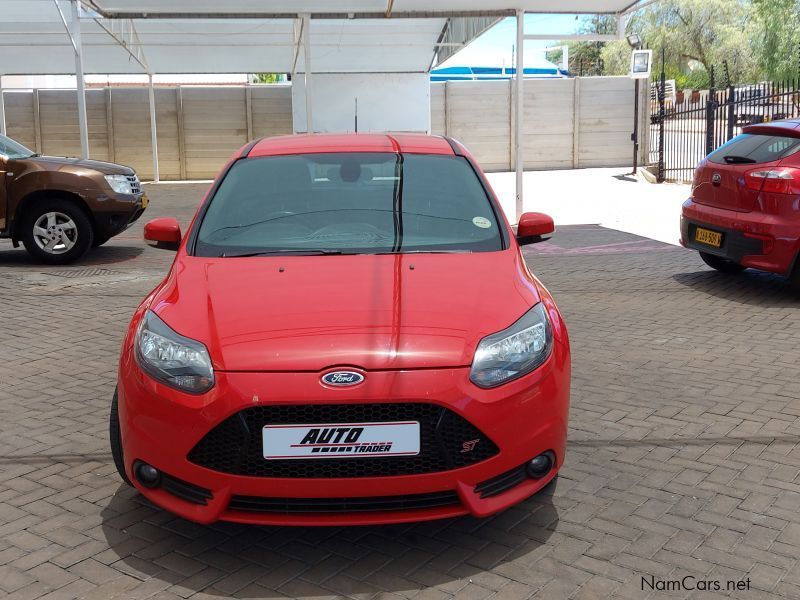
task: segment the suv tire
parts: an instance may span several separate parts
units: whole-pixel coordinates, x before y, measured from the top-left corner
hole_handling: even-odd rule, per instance
[[[731,273],[729,274],[740,273],[747,268],[733,261],[714,255],[703,252],[699,252],[701,258],[707,265],[716,270],[723,273]]]
[[[87,215],[78,205],[68,200],[54,198],[38,202],[26,210],[21,222],[20,239],[29,253],[42,262],[58,265],[71,263],[83,256],[92,247],[94,236],[93,227]]]
[[[132,485],[125,471],[121,436],[118,411],[118,391],[115,389],[110,412],[109,429],[109,435],[112,457],[116,468],[119,475],[127,485]]]

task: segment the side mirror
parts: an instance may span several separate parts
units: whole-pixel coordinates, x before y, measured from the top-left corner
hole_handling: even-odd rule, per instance
[[[548,215],[541,213],[529,212],[521,215],[518,224],[516,237],[519,244],[524,245],[535,243],[548,240],[555,230],[554,220]]]
[[[144,229],[144,238],[147,243],[152,246],[163,249],[174,250],[178,250],[181,240],[181,233],[180,226],[176,218],[172,217],[165,217],[152,220],[145,224]]]

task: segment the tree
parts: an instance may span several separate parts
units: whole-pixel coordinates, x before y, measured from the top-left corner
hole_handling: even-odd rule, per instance
[[[754,12],[761,31],[756,40],[756,47],[758,56],[768,78],[775,80],[794,78],[800,75],[800,0],[753,0]]]
[[[254,83],[265,84],[279,83],[283,81],[284,75],[276,73],[257,73],[253,75],[254,79]]]
[[[571,73],[575,75],[597,75],[604,74],[602,54],[604,43],[598,42],[574,41],[559,42],[559,45],[568,45],[569,53],[569,68]],[[612,34],[616,32],[616,20],[608,15],[593,15],[583,19],[576,32],[583,34]]]

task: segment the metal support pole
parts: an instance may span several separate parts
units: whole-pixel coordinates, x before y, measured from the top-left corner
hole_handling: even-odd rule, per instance
[[[70,24],[70,35],[72,39],[75,51],[75,70],[77,86],[77,102],[81,149],[81,157],[85,159],[89,157],[88,123],[87,119],[82,47],[78,0],[71,1],[72,13],[72,18]]]
[[[706,105],[705,155],[710,154],[714,149],[714,129],[715,121],[716,97],[715,74],[713,65],[710,69],[710,83],[709,92]]]
[[[666,169],[664,152],[665,136],[664,121],[665,123],[665,50],[662,46],[661,59],[661,67],[660,80],[658,88],[658,102],[659,106],[658,129],[659,136],[658,149],[658,170],[657,179],[658,183],[664,182]]]
[[[312,69],[311,62],[311,46],[310,33],[311,19],[310,14],[307,13],[302,15],[303,25],[304,63],[304,87],[306,118],[306,133],[313,133],[312,94],[312,80],[311,73]]]
[[[515,97],[515,140],[516,198],[515,211],[517,222],[523,213],[523,166],[524,162],[523,149],[523,103],[524,99],[523,92],[524,68],[524,10],[518,8],[516,16],[517,31],[515,77],[516,84]]]
[[[3,93],[2,84],[2,75],[0,75],[0,134],[6,135],[6,127],[5,110]]]
[[[632,174],[636,176],[638,165],[639,137],[639,84],[640,80],[638,78],[634,80],[634,129],[631,137],[633,142],[633,165]]]
[[[157,130],[156,107],[153,80],[153,74],[148,72],[149,84],[148,90],[149,92],[149,107],[150,117],[151,139],[151,148],[153,164],[153,182],[158,183],[160,179],[158,155]]]

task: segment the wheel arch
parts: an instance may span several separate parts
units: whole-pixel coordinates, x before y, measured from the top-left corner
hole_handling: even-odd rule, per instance
[[[58,199],[70,202],[79,208],[87,217],[92,227],[93,233],[97,235],[97,224],[93,214],[84,199],[76,193],[58,189],[44,189],[31,192],[22,198],[19,203],[15,212],[15,217],[11,224],[11,238],[14,242],[18,242],[20,237],[20,224],[24,222],[24,217],[28,211],[35,207],[37,203],[47,200]]]

